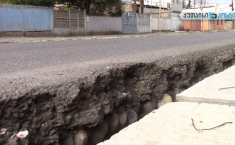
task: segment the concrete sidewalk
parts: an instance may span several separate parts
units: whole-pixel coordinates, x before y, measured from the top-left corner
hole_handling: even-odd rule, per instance
[[[235,88],[225,89],[219,89],[222,88],[235,86],[235,65],[221,73],[212,76],[202,81],[185,91],[177,95],[177,99],[182,102],[169,103],[161,107],[157,110],[153,111],[138,122],[135,123],[122,130],[118,133],[111,137],[111,139],[101,143],[98,145],[158,145],[209,145],[235,145],[235,140],[234,136],[235,132],[235,98],[234,100],[235,92]]]
[[[199,83],[181,93],[177,95],[177,100],[181,102],[192,102],[203,103],[218,104],[235,106],[235,66],[232,67],[218,74],[212,76],[205,79]]]
[[[106,39],[117,38],[121,38],[140,37],[156,36],[163,35],[176,35],[191,34],[196,33],[194,34],[201,33],[208,33],[227,32],[231,32],[232,30],[215,30],[211,31],[208,31],[204,32],[196,31],[192,33],[193,32],[177,31],[176,32],[164,31],[161,32],[157,31],[152,33],[134,34],[122,34],[108,35],[104,35],[86,36],[78,36],[60,37],[22,37],[0,37],[0,44],[3,43],[18,43],[33,42],[37,42],[56,41],[60,41],[77,40],[81,40],[100,39]]]
[[[226,122],[233,122],[235,119],[235,107],[231,107],[224,105],[203,104],[182,102],[178,102],[176,103],[171,103],[167,104],[159,109],[154,111],[146,116],[138,122],[135,123],[122,130],[118,133],[111,137],[111,139],[99,144],[100,145],[235,145],[235,140],[234,136],[235,132],[235,123],[228,123],[223,126],[210,130],[205,130],[199,131],[195,129],[192,123],[193,118],[196,129],[206,129],[218,126]]]
[[[150,33],[138,34],[122,34],[108,35],[104,35],[86,36],[79,36],[61,37],[26,37],[0,37],[0,44],[3,43],[17,43],[34,42],[38,42],[55,41],[60,41],[77,40],[82,40],[99,39],[106,39],[119,38],[123,38],[140,37],[156,36],[161,35],[179,35],[179,33],[178,33],[172,32],[168,32],[170,31],[164,32],[165,31],[161,32]],[[180,33],[181,34],[187,34],[185,31],[184,33]]]

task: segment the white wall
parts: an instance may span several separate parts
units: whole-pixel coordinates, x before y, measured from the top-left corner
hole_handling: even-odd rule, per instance
[[[84,29],[75,29],[71,28],[73,29],[65,28],[54,28],[53,31],[54,32],[53,35],[56,36],[83,36],[84,34]]]
[[[101,16],[87,16],[89,17],[89,21],[86,22],[86,33],[87,35],[102,34],[107,34],[122,33],[122,18],[120,17]]]
[[[161,28],[162,30],[166,30],[170,31],[171,29],[171,19],[169,18],[162,18],[161,21]],[[159,19],[157,18],[152,18],[152,30],[154,31],[155,30],[159,30]]]
[[[171,30],[174,31],[178,31],[182,29],[182,21],[180,17],[179,18],[179,13],[172,13],[172,18],[171,16],[172,20],[171,26],[172,24],[171,28],[172,26]]]
[[[162,30],[171,31],[177,31],[181,30],[182,25],[182,21],[179,16],[179,13],[172,13],[171,18],[162,18],[161,21],[161,26]],[[151,24],[153,32],[155,29],[155,31],[157,30],[158,32],[159,28],[159,18],[157,17],[153,17],[151,23],[153,24]]]
[[[154,8],[150,9],[152,8],[145,8],[144,6],[144,13],[154,13],[159,12],[159,9]],[[163,11],[163,10],[162,9],[162,11]]]

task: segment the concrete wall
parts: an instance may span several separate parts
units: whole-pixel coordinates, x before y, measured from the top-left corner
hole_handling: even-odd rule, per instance
[[[181,30],[182,26],[182,21],[179,16],[179,13],[171,13],[167,12],[169,13],[162,13],[161,25],[161,29],[164,31],[177,31]],[[154,31],[158,31],[159,29],[159,14],[152,14],[152,18],[151,22],[153,24],[151,24],[153,32]]]
[[[144,6],[144,13],[154,13],[159,12],[159,9],[154,8],[150,9],[152,8],[145,8]],[[163,11],[163,10],[162,9],[162,11]]]
[[[179,13],[171,13],[171,31],[177,31],[182,30],[182,21],[179,15]]]
[[[122,18],[120,17],[101,16],[87,16],[89,17],[89,21],[86,22],[86,33],[87,35],[102,34],[113,34],[122,33]]]
[[[161,28],[162,30],[171,31],[171,19],[167,18],[169,19],[165,18],[162,18],[161,21]],[[159,19],[157,18],[152,18],[152,30],[154,31],[158,31],[159,29]]]
[[[79,36],[79,35],[83,36],[84,34],[84,29],[72,28],[71,29],[67,28],[54,28],[54,32],[53,35],[56,36]]]

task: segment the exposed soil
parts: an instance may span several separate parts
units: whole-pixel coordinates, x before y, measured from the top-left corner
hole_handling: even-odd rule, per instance
[[[183,91],[198,82],[207,77],[220,72],[234,64],[235,53],[235,49],[220,49],[204,51],[195,53],[172,57],[168,57],[151,63],[140,63],[122,67],[118,67],[102,73],[98,72],[91,77],[95,79],[85,78],[79,79],[77,83],[63,84],[56,86],[47,86],[52,88],[57,91],[32,90],[15,99],[1,100],[0,105],[0,128],[5,128],[8,130],[0,136],[0,144],[24,145],[28,144],[43,145],[63,145],[68,144],[75,145],[96,144],[109,137],[123,128],[141,118],[153,110],[158,108],[158,104],[163,98],[166,93],[170,95],[175,102],[176,100],[175,95]],[[17,139],[17,137],[10,138],[13,134],[24,130],[29,130],[29,135],[24,139]],[[78,86],[79,90],[69,98],[62,95],[69,92]]]

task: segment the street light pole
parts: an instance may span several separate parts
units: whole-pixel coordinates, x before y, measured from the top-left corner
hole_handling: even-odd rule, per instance
[[[141,12],[143,15],[144,5],[144,0],[140,0],[141,2]]]
[[[201,31],[203,30],[202,26],[203,28],[202,21],[202,16],[201,19]],[[201,7],[201,13],[203,11],[202,4],[202,0],[201,1],[201,5],[200,3]]]
[[[159,0],[159,31],[161,31],[161,0]]]
[[[136,13],[136,0],[134,0],[134,13]]]
[[[232,20],[232,31],[234,28],[234,20]],[[231,3],[232,7],[232,12],[234,9],[233,4],[233,0],[232,1],[232,5]]]
[[[195,0],[194,1],[194,12],[195,10],[195,4],[196,4]]]

